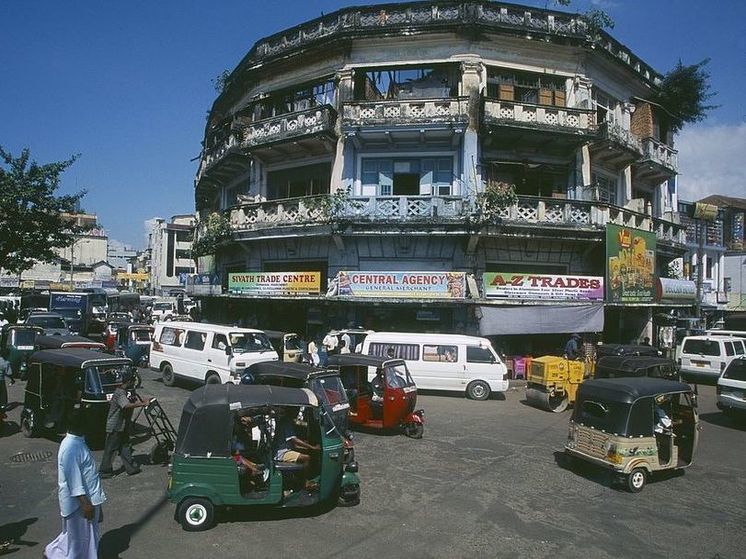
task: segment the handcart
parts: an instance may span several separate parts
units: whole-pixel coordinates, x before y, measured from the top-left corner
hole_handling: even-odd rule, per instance
[[[170,454],[174,450],[177,433],[162,407],[156,398],[152,398],[149,404],[142,409],[142,413],[145,417],[149,426],[149,430],[155,441],[155,443],[149,453],[150,464],[162,464],[168,461]]]

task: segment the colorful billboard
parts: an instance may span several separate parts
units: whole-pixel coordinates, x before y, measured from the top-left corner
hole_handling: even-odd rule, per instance
[[[340,271],[330,283],[327,296],[413,298],[464,299],[466,295],[466,274],[462,272],[408,272]]]
[[[231,294],[236,294],[260,296],[290,296],[319,295],[321,286],[321,272],[250,272],[246,273],[229,273],[228,289]]]
[[[649,303],[655,301],[657,281],[655,266],[656,237],[654,233],[607,223],[606,248],[607,270],[607,302],[618,303]]]
[[[567,300],[604,301],[604,278],[599,276],[546,275],[538,274],[498,273],[489,272],[483,274],[484,295],[486,298],[505,299],[538,300]]]

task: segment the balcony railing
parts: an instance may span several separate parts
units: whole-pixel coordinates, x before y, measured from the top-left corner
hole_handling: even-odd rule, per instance
[[[428,124],[445,123],[449,124],[468,122],[468,98],[463,97],[450,99],[407,99],[372,101],[357,101],[345,103],[343,111],[343,121],[345,125],[358,126],[384,125]]]
[[[531,10],[521,6],[478,1],[466,1],[459,3],[443,1],[428,4],[420,3],[346,8],[307,22],[263,39],[255,44],[247,61],[249,65],[305,48],[322,41],[375,34],[389,34],[401,30],[440,28],[449,24],[455,27],[483,27],[493,31],[506,31],[512,34],[535,36],[571,38],[580,41],[586,41],[592,33],[583,19],[574,14],[539,9]],[[659,74],[637,57],[626,47],[603,31],[599,31],[595,46],[608,52],[612,57],[647,81],[659,84],[661,79]]]
[[[491,99],[484,99],[484,118],[485,124],[496,123],[511,123],[570,130],[574,132],[587,133],[595,130],[594,110],[586,109],[539,105],[528,103]]]
[[[675,172],[676,172],[678,167],[677,158],[677,151],[665,144],[652,138],[647,138],[642,140],[642,146],[644,158],[660,165]]]
[[[606,122],[599,124],[599,138],[602,140],[607,140],[627,148],[639,154],[643,153],[642,143],[639,138],[633,135],[630,130],[624,128],[617,124]]]
[[[319,224],[340,220],[362,223],[469,223],[476,222],[473,200],[456,196],[387,196],[353,197],[345,199],[335,208],[328,195],[243,204],[230,210],[230,221],[234,231],[262,230],[271,228]],[[679,224],[615,206],[597,202],[525,196],[520,196],[517,203],[502,209],[499,215],[505,225],[528,225],[593,229],[603,229],[608,222],[654,232],[660,240],[683,245],[685,241],[685,227]]]
[[[326,131],[333,132],[336,118],[336,111],[328,104],[301,111],[279,115],[275,117],[253,122],[241,122],[240,126],[243,138],[241,146],[250,149],[261,145],[285,141]]]
[[[230,133],[226,139],[209,149],[205,150],[197,177],[201,177],[204,173],[221,160],[230,152],[239,148],[240,146],[240,135],[234,131]]]

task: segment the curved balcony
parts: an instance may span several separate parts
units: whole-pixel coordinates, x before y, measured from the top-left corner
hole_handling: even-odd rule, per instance
[[[593,110],[576,108],[540,105],[515,101],[500,100],[486,98],[483,103],[483,121],[485,126],[513,126],[527,128],[536,128],[545,131],[549,130],[585,136],[595,134],[595,114]]]
[[[657,179],[664,180],[676,174],[678,169],[677,150],[653,138],[646,138],[642,140],[642,158],[640,162],[642,164],[648,163],[654,165],[657,171],[654,174]]]
[[[466,123],[468,119],[468,97],[458,98],[426,99],[407,99],[345,102],[343,113],[343,126],[350,127],[388,126],[392,127],[412,125],[432,127],[436,125],[452,125]]]

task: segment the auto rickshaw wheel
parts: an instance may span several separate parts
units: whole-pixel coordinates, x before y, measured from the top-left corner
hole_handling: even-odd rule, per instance
[[[211,372],[209,373],[208,373],[205,380],[205,384],[221,384],[221,380],[220,376],[216,373],[215,372]]]
[[[163,384],[170,387],[175,385],[175,377],[172,366],[166,362],[161,368]]]
[[[466,392],[468,398],[475,400],[488,400],[490,393],[490,389],[489,385],[485,382],[480,380],[475,380],[470,383],[467,387]]]
[[[213,525],[214,519],[214,507],[211,501],[205,498],[187,498],[181,502],[177,510],[177,518],[182,527],[186,531],[201,531],[209,529]]]
[[[424,431],[424,425],[416,423],[409,423],[404,425],[404,429],[403,429],[405,436],[415,439],[421,439],[423,435]]]
[[[36,428],[36,419],[35,414],[33,410],[24,410],[21,420],[21,430],[23,434],[26,438],[31,438],[35,437],[37,433]]]
[[[627,487],[630,492],[635,493],[641,492],[646,483],[647,479],[647,471],[643,468],[634,468],[627,477],[626,480]]]

